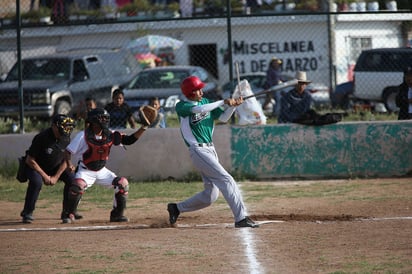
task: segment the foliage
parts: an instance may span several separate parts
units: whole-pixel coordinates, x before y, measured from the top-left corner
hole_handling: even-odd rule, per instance
[[[150,10],[151,5],[150,4],[148,0],[134,0],[134,2],[138,9],[138,11],[146,11]]]
[[[358,1],[356,0],[335,0],[335,3],[339,5],[344,4],[348,4]]]
[[[175,128],[180,126],[179,123],[178,117],[177,114],[171,114],[166,116],[166,121],[167,127]]]
[[[150,10],[150,4],[148,0],[135,0],[131,3],[129,3],[119,8],[119,12],[125,12],[128,14],[137,14],[137,12],[141,12],[143,11],[145,12]]]
[[[348,112],[344,117],[343,122],[358,121],[384,121],[397,120],[397,113],[377,113],[370,111],[362,111],[358,112]],[[24,121],[24,128],[26,133],[34,132],[38,132],[50,126],[50,122],[48,121],[25,118]],[[4,134],[19,133],[17,132],[13,132],[12,128],[14,124],[18,126],[19,122],[11,118],[7,118],[0,121],[0,134]],[[176,113],[166,115],[166,121],[167,127],[172,128],[176,128],[180,127],[178,118]],[[277,124],[276,118],[269,117],[266,124]],[[332,110],[326,109],[321,112],[336,112],[340,110]],[[81,130],[80,125],[76,128]]]
[[[175,2],[170,2],[172,3],[168,4],[168,10],[172,11],[173,12],[178,12],[180,8],[180,7],[179,3]]]
[[[50,126],[50,122],[49,121],[33,119],[28,118],[24,118],[23,120],[24,128],[25,132],[38,132]],[[17,126],[18,129],[19,125],[19,121],[16,120],[11,118],[5,118],[0,121],[0,134],[4,134],[17,133],[19,132],[19,128],[17,132],[13,132],[13,126]]]
[[[319,9],[319,5],[318,0],[308,0],[304,1],[299,1],[296,5],[296,9],[301,10],[306,10],[315,11]]]
[[[18,167],[18,163],[17,158],[15,161],[11,161],[11,160],[7,158],[3,158],[1,162],[0,163],[0,177],[6,178],[7,180],[14,179],[16,175]]]
[[[69,10],[69,14],[72,15],[84,16],[98,18],[102,16],[102,12],[99,10],[95,10],[79,9],[75,7],[74,7]]]
[[[234,0],[230,0],[232,10],[233,9],[243,9],[243,5],[242,1]]]
[[[21,14],[21,18],[23,19],[27,19],[31,21],[36,22],[40,20],[40,18],[47,17],[51,16],[51,9],[44,7],[42,7],[36,10],[34,9]]]

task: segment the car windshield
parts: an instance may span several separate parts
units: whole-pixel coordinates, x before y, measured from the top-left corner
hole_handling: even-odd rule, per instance
[[[32,59],[28,60],[22,60],[22,76],[23,80],[65,80],[69,79],[70,75],[70,61],[67,59]],[[8,77],[8,81],[14,81],[18,79],[18,68],[17,63],[10,72]]]
[[[138,76],[130,83],[129,88],[134,89],[145,89],[166,88],[179,88],[181,81],[185,78],[189,76],[189,71],[178,70],[176,71],[144,71],[140,72]]]

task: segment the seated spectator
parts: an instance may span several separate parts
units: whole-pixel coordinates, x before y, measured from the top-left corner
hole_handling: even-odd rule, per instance
[[[105,108],[110,114],[110,128],[113,129],[127,128],[127,124],[128,122],[131,128],[136,128],[136,124],[132,116],[132,111],[128,104],[124,100],[124,94],[122,90],[118,89],[113,91],[112,98],[112,102],[106,105]]]
[[[312,81],[308,81],[306,76],[306,72],[298,71],[296,74],[296,78],[298,81],[295,87],[291,90],[284,94],[281,98],[280,113],[278,119],[278,123],[290,123],[295,121],[299,119],[305,113],[309,111],[312,103],[312,98],[310,94],[306,89],[306,86]]]
[[[312,81],[308,81],[306,77],[306,72],[302,72],[298,71],[296,75],[297,82],[296,86],[281,97],[280,116],[279,114],[278,121],[280,123],[296,123],[306,125],[311,125],[316,126],[325,125],[329,124],[336,123],[342,120],[342,113],[334,113],[318,114],[315,110],[311,109],[312,99],[310,92],[306,90],[306,86]]]

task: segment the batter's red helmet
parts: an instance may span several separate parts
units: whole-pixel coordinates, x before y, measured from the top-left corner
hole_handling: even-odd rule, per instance
[[[181,85],[181,89],[183,93],[186,97],[191,97],[193,93],[193,91],[198,90],[203,88],[206,84],[201,81],[198,77],[194,76],[189,76],[182,81]]]

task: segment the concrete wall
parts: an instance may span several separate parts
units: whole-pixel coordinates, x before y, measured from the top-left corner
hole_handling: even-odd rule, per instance
[[[107,167],[117,174],[138,180],[151,179],[182,178],[191,172],[195,171],[190,159],[188,150],[182,139],[179,128],[168,128],[166,129],[148,129],[136,143],[128,147],[114,146],[113,145]],[[23,155],[30,145],[35,133],[21,135],[17,134],[0,135],[0,165],[7,161],[16,161],[19,156]],[[224,125],[215,127],[215,136],[214,141],[219,157],[221,163],[226,169],[231,170],[231,165],[230,126]],[[129,134],[133,133],[133,130],[125,130],[124,133]],[[74,164],[77,159],[73,159]],[[77,134],[73,133],[72,137]]]
[[[261,178],[299,177],[304,178],[342,178],[365,177],[383,177],[400,176],[412,171],[412,122],[361,122],[341,123],[318,127],[314,127],[298,125],[277,125],[248,128],[233,128],[232,135],[232,164],[235,170]]]
[[[253,176],[257,178],[330,178],[381,177],[402,176],[412,171],[412,123],[408,121],[391,121],[387,122],[362,122],[341,123],[319,127],[314,127],[298,125],[277,125],[249,126],[245,127],[222,125],[216,127],[214,141],[221,163],[229,171]],[[111,156],[107,166],[119,175],[126,176],[135,180],[175,178],[180,179],[195,170],[191,162],[187,148],[183,142],[178,128],[150,129],[132,146],[112,148]],[[20,135],[0,135],[1,164],[5,161],[15,161],[29,146],[35,134],[28,134]],[[126,130],[128,134],[134,131]]]

